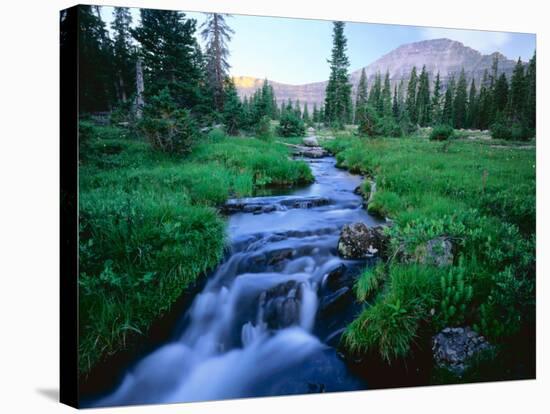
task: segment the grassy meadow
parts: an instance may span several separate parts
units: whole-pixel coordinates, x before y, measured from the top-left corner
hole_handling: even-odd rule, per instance
[[[480,139],[456,139],[443,142],[434,142],[418,137],[368,139],[342,135],[324,142],[325,147],[336,154],[338,165],[376,180],[377,190],[367,208],[370,213],[390,218],[394,224],[387,229],[391,245],[390,260],[365,271],[356,283],[355,290],[357,299],[365,304],[363,311],[348,328],[344,336],[343,345],[352,352],[373,352],[388,361],[407,356],[422,331],[432,334],[447,326],[472,326],[496,345],[497,352],[520,337],[527,343],[534,332],[535,298],[535,147],[531,145]],[[424,262],[427,241],[443,236],[453,243],[453,264],[441,268]],[[365,181],[365,194],[370,192],[370,185]]]
[[[214,130],[196,144],[190,154],[182,156],[152,150],[149,144],[128,130],[110,126],[98,126],[82,120],[79,181],[80,239],[80,306],[79,367],[84,376],[103,358],[126,348],[131,338],[146,334],[150,325],[168,309],[196,279],[217,265],[223,255],[225,244],[225,222],[216,208],[229,198],[253,195],[255,190],[272,186],[306,183],[313,179],[306,163],[289,160],[286,146],[252,138],[228,138],[220,130]]]

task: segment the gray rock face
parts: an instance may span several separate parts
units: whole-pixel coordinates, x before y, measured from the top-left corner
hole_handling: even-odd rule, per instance
[[[448,328],[444,329],[432,338],[432,350],[435,362],[440,367],[446,368],[457,375],[461,376],[468,367],[469,360],[475,355],[481,351],[491,349],[492,347],[483,336],[481,336],[469,327]]]
[[[345,225],[340,234],[337,248],[340,256],[347,259],[362,259],[372,257],[376,255],[385,256],[386,246],[388,241],[381,227],[369,227],[365,224],[361,222],[351,224]]]
[[[303,137],[303,144],[308,147],[318,147],[319,145],[319,144],[316,137],[314,136]]]

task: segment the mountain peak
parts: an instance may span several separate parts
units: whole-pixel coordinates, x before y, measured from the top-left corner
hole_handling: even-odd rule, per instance
[[[389,72],[392,87],[403,79],[407,81],[414,66],[419,71],[424,65],[431,81],[439,72],[441,81],[444,88],[450,78],[458,75],[463,67],[468,80],[473,78],[478,85],[485,70],[490,70],[495,56],[499,58],[499,72],[503,72],[510,77],[516,62],[510,60],[497,51],[490,55],[485,55],[474,49],[458,41],[447,38],[438,38],[418,41],[402,45],[384,55],[364,68],[368,79],[368,86],[372,85],[374,76],[378,73],[382,74]],[[319,82],[302,85],[289,85],[270,81],[279,102],[290,99],[294,102],[297,98],[303,103],[322,105],[324,101],[326,82]],[[263,83],[262,79],[241,76],[233,78],[241,96],[252,95]],[[350,80],[355,89],[359,81],[362,67],[350,74]]]

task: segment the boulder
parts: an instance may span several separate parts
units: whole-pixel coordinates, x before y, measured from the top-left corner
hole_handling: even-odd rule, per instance
[[[280,284],[262,293],[259,298],[259,302],[260,306],[263,310],[263,320],[269,329],[280,329],[299,324],[300,320],[300,306],[302,295],[302,286],[297,281],[292,280]]]
[[[303,144],[308,147],[318,147],[319,145],[317,138],[314,136],[303,137]]]
[[[453,252],[453,245],[451,241],[448,237],[442,236],[430,240],[416,249],[415,253],[416,261],[422,264],[429,264],[441,267],[452,265],[454,257]]]
[[[432,339],[432,350],[434,359],[437,365],[447,369],[460,377],[468,367],[472,357],[482,351],[491,349],[492,347],[483,336],[480,335],[469,327],[459,327],[453,328],[447,327],[437,334]]]
[[[321,298],[319,308],[321,314],[326,316],[327,315],[332,314],[342,309],[348,302],[351,299],[352,295],[351,296],[352,291],[350,287],[345,286],[332,293]]]
[[[365,223],[357,222],[352,224],[348,224],[343,227],[340,236],[337,247],[339,255],[343,258],[350,259],[363,259],[372,257],[376,255],[384,257],[386,253],[386,248],[388,240],[385,235],[382,227],[368,227]]]

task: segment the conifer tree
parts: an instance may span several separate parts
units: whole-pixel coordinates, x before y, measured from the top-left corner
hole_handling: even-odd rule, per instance
[[[471,128],[475,128],[478,123],[478,100],[475,82],[472,77],[469,93],[467,110],[467,114],[466,127]]]
[[[463,68],[462,68],[456,88],[455,94],[453,102],[453,118],[454,122],[453,124],[454,128],[464,128],[466,120],[467,100],[467,83],[465,73]]]
[[[418,80],[418,88],[416,100],[416,110],[418,123],[420,126],[424,126],[429,125],[431,112],[430,107],[430,100],[429,79],[427,71],[424,65]]]
[[[405,111],[405,88],[404,79],[401,79],[398,85],[397,94],[398,105],[399,111],[399,116],[400,120],[403,116]]]
[[[391,91],[389,72],[387,71],[385,75],[384,81],[384,85],[381,94],[381,114],[384,116],[391,116],[392,112]]]
[[[368,93],[367,90],[367,80],[366,75],[364,67],[361,72],[360,78],[359,80],[356,98],[355,109],[355,113],[354,120],[356,124],[358,124],[362,112],[364,111],[367,104]]]
[[[243,119],[245,119],[243,106],[238,96],[234,82],[230,77],[226,77],[223,89],[225,96],[224,96],[223,119],[226,128],[226,132],[231,135],[237,134],[239,129],[243,124]]]
[[[104,23],[92,6],[78,6],[78,17],[79,27],[78,34],[79,56],[79,69],[78,73],[79,79],[79,110],[84,113],[88,112],[103,111],[111,109],[115,96],[112,66],[112,60],[113,52]]]
[[[393,99],[392,104],[392,114],[395,119],[399,119],[400,117],[400,112],[398,96],[398,88],[397,83],[394,87]]]
[[[491,123],[492,105],[492,100],[490,86],[490,82],[489,75],[487,70],[485,70],[481,82],[479,95],[478,102],[479,111],[477,120],[478,120],[477,128],[482,129],[487,129]]]
[[[368,99],[367,101],[369,106],[378,112],[379,115],[381,115],[382,109],[382,93],[381,76],[379,72],[375,76],[374,82],[368,95]]]
[[[115,74],[115,82],[118,101],[126,102],[130,95],[134,94],[135,88],[135,53],[134,48],[131,43],[132,38],[130,28],[132,21],[132,17],[128,8],[124,7],[115,7],[113,13],[113,22],[110,24],[113,31],[113,63]]]
[[[413,67],[410,76],[407,88],[407,95],[405,104],[407,113],[410,120],[413,124],[417,124],[418,119],[417,116],[416,100],[417,84],[417,71],[416,67]]]
[[[191,109],[197,111],[204,103],[204,72],[203,57],[195,37],[196,23],[195,19],[186,19],[184,13],[178,11],[145,9],[140,9],[141,22],[140,26],[132,30],[132,34],[141,45],[140,53],[144,63],[145,85],[146,94],[155,95],[167,88],[172,98],[179,107]]]
[[[524,100],[526,88],[525,89],[524,68],[521,58],[519,58],[514,69],[511,80],[510,89],[510,116],[512,121],[516,122],[520,121],[523,113],[524,105],[525,100]]]
[[[439,70],[438,72],[435,81],[433,94],[431,102],[431,120],[433,124],[439,124],[441,121],[441,84]]]
[[[312,120],[314,123],[318,123],[319,121],[319,113],[316,102],[313,106],[312,116]]]
[[[453,120],[454,114],[453,103],[455,84],[454,78],[452,76],[446,88],[446,91],[444,96],[444,100],[441,123],[453,126]]]
[[[536,52],[531,59],[528,65],[525,78],[525,89],[526,93],[525,96],[524,117],[524,121],[527,127],[532,129],[536,128]]]
[[[507,80],[505,73],[501,73],[501,74],[497,81],[494,88],[493,101],[493,109],[496,116],[504,114],[507,109],[508,102],[509,88]]]
[[[325,94],[325,120],[329,123],[342,127],[345,123],[350,121],[352,108],[351,99],[351,86],[348,73],[349,65],[349,60],[346,53],[347,45],[347,40],[344,34],[344,23],[339,21],[333,23],[333,45],[331,57],[328,61],[330,65],[330,75]]]
[[[229,72],[230,66],[228,62],[229,52],[228,43],[231,39],[231,35],[235,33],[227,24],[225,20],[226,15],[215,13],[206,13],[206,18],[201,27],[202,29],[201,34],[206,43],[205,50],[206,69],[208,82],[212,95],[213,104],[219,112],[223,109],[224,88],[225,82]]]
[[[302,121],[303,119],[304,123],[309,124],[311,120],[309,114],[307,102],[305,102],[304,105],[302,116]]]

